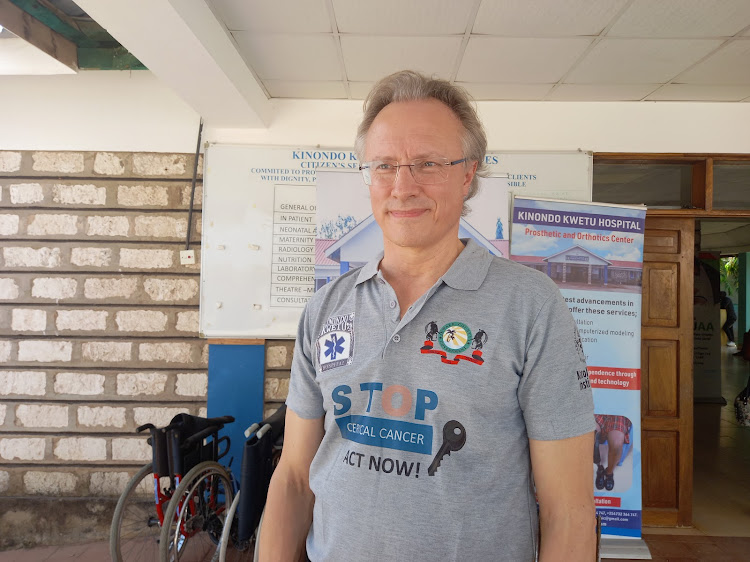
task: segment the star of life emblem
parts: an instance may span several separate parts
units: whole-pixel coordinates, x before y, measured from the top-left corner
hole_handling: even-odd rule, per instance
[[[320,370],[325,371],[339,366],[351,364],[353,359],[354,341],[354,332],[353,323],[355,313],[351,313],[328,318],[320,333],[316,343],[316,348]]]

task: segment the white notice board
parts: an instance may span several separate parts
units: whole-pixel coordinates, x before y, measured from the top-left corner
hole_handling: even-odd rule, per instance
[[[315,188],[317,171],[352,171],[357,169],[358,163],[352,149],[269,147],[209,144],[205,155],[201,278],[200,327],[202,336],[220,338],[294,338],[302,308],[314,290],[316,205]],[[509,188],[514,194],[584,200],[591,200],[591,154],[579,152],[555,153],[491,153],[486,157],[492,175],[508,175]]]

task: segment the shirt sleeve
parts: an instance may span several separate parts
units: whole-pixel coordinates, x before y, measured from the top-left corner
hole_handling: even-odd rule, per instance
[[[595,429],[593,399],[581,340],[574,320],[559,290],[555,287],[553,294],[545,301],[532,324],[527,342],[525,363],[518,389],[518,397],[527,428],[528,438],[538,440],[558,440],[582,435]]]
[[[289,391],[286,402],[287,406],[299,416],[306,419],[316,419],[322,417],[325,413],[322,393],[316,378],[316,374],[314,358],[314,348],[309,323],[310,312],[308,303],[304,310],[299,322],[292,362]]]

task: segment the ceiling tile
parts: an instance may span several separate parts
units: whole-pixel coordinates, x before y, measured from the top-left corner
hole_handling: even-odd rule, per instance
[[[466,89],[476,101],[505,100],[542,100],[547,93],[551,90],[554,84],[508,84],[486,83],[463,83],[457,82],[456,84]]]
[[[741,101],[750,95],[750,85],[741,86],[733,85],[686,84],[667,84],[647,97],[647,101],[714,101],[718,102]]]
[[[531,83],[540,83],[544,84],[557,82],[593,41],[588,38],[544,38],[540,39],[522,38],[478,37],[472,36],[469,41],[456,79],[465,82],[490,82],[516,84]]]
[[[457,57],[462,40],[461,36],[451,37],[383,37],[361,36],[341,36],[341,43],[348,80],[359,81],[376,81],[384,76],[403,69],[409,69],[436,75],[442,78],[449,78]]]
[[[681,83],[750,84],[750,40],[746,39],[731,41],[706,59],[677,77],[675,81]]]
[[[339,61],[333,36],[323,35],[259,34],[251,32],[234,32],[233,34],[243,57],[261,79],[325,81],[342,79]]]
[[[341,33],[355,33],[373,35],[394,35],[399,36],[464,34],[474,2],[458,2],[451,0],[333,0],[334,11],[338,28]]]
[[[547,100],[558,101],[639,101],[660,86],[659,84],[629,84],[623,85],[601,84],[559,84],[546,98]]]
[[[374,85],[374,82],[349,82],[350,91],[352,99],[364,99],[368,94]]]
[[[594,2],[587,0],[569,0],[562,2],[558,0],[506,0],[502,2],[483,1],[478,12],[472,33],[524,37],[567,36],[598,35],[625,4],[628,0],[598,0]]]
[[[746,0],[716,0],[708,2],[704,0],[635,0],[617,21],[608,33],[608,36],[643,37],[659,37],[663,38],[678,37],[684,38],[695,37],[724,37],[734,35],[750,24],[750,2]]]
[[[230,31],[240,30],[244,31],[300,33],[332,32],[325,0],[274,0],[273,2],[265,0],[208,0]]]
[[[604,38],[584,58],[565,80],[566,83],[594,84],[596,83],[623,84],[665,83],[706,55],[721,44],[721,40],[640,39],[642,40]]]
[[[274,98],[328,99],[338,99],[347,98],[346,90],[342,81],[296,81],[264,80],[263,82],[270,96]]]

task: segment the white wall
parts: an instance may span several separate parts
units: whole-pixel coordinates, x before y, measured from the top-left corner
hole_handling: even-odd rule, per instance
[[[750,137],[747,126],[750,121],[750,103],[619,102],[479,102],[478,107],[487,132],[490,151],[544,151],[577,150],[600,152],[721,152],[750,153]],[[361,113],[362,101],[332,101],[276,100],[277,116],[267,130],[214,130],[209,133],[212,140],[253,144],[351,146]]]
[[[197,114],[147,71],[125,71],[97,72],[91,71],[73,75],[43,76],[0,76],[0,149],[31,150],[48,150],[194,152],[199,119]]]
[[[71,76],[2,77],[0,81],[0,105],[3,109],[0,125],[0,149],[90,150],[180,152],[194,151],[199,115],[147,71],[134,72],[84,72]],[[583,150],[601,152],[721,152],[750,153],[750,136],[746,127],[750,120],[750,103],[630,102],[479,102],[479,108],[488,133],[490,149],[500,151]],[[206,123],[205,141],[274,145],[350,147],[361,112],[362,101],[273,100],[274,116],[268,129],[215,129]]]

